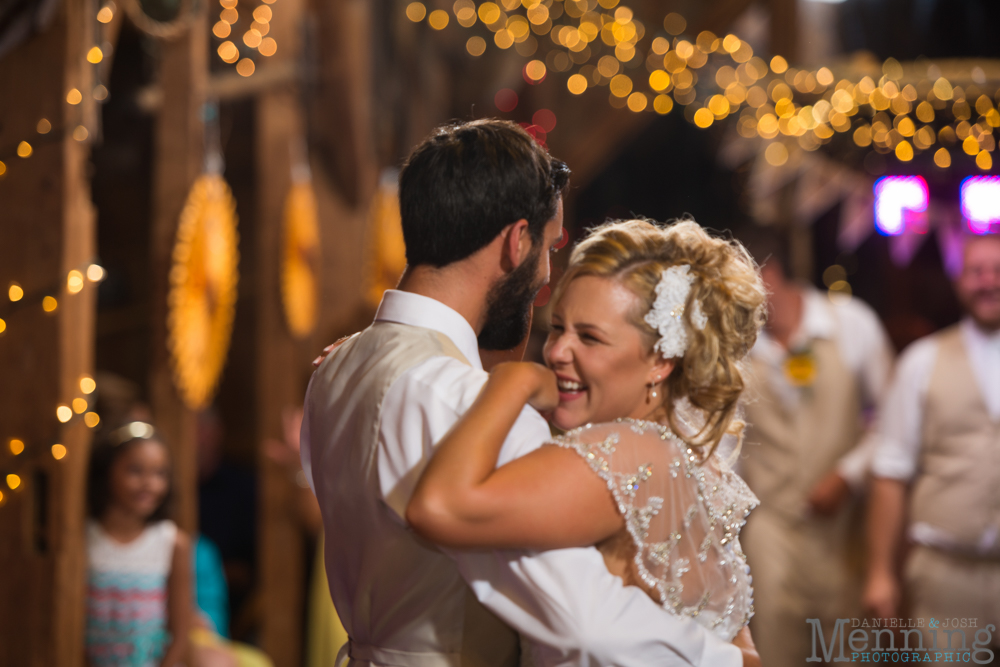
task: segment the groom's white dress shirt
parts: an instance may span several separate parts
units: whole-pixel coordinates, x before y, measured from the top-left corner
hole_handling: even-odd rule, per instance
[[[615,665],[634,667],[689,665],[724,667],[742,665],[741,652],[692,620],[670,615],[638,588],[623,586],[621,579],[609,573],[599,552],[592,547],[542,551],[444,551],[478,598],[487,608],[529,640],[536,665]],[[444,334],[471,364],[467,365],[450,356],[434,356],[404,373],[387,389],[378,427],[377,471],[385,512],[404,526],[405,508],[421,471],[430,459],[434,447],[475,400],[488,376],[481,364],[475,331],[461,315],[438,301],[415,294],[391,290],[385,293],[375,320],[419,327]],[[499,464],[529,453],[551,438],[547,423],[536,411],[526,406],[503,446]],[[318,480],[338,463],[332,456],[322,457],[327,443],[311,440],[308,413],[303,426],[303,464],[310,480]],[[427,612],[437,614],[436,623],[461,627],[461,604],[445,605]],[[327,554],[327,567],[330,580],[338,578],[338,561]],[[367,581],[351,581],[356,590],[366,589]],[[320,505],[324,507],[323,484],[318,483]],[[377,628],[364,628],[366,637],[377,635]],[[379,572],[364,572],[362,576],[378,578]],[[433,572],[419,572],[420,577],[439,576]]]

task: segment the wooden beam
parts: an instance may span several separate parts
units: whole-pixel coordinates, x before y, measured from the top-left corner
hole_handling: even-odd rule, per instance
[[[192,183],[204,168],[204,134],[202,116],[207,78],[207,36],[206,5],[202,2],[188,32],[174,40],[161,42],[160,79],[166,102],[160,112],[156,129],[151,243],[153,336],[149,386],[154,420],[173,452],[175,513],[178,526],[192,534],[197,528],[196,415],[184,405],[175,387],[167,346],[167,297],[174,240],[180,214]]]
[[[263,600],[261,646],[278,667],[296,667],[301,664],[304,634],[305,582],[305,539],[295,502],[299,490],[285,467],[272,461],[265,453],[264,439],[283,440],[282,410],[302,405],[302,381],[309,369],[308,347],[293,339],[286,325],[280,290],[284,204],[292,181],[293,150],[297,151],[299,160],[305,160],[305,127],[297,86],[268,84],[257,90],[255,141],[257,206],[256,273],[256,388],[258,449],[258,578]],[[255,74],[262,82],[287,81],[300,57],[300,31],[305,11],[303,0],[282,0],[271,21],[269,34],[280,45],[274,57],[262,59]]]
[[[55,418],[55,407],[81,397],[80,376],[92,373],[96,286],[87,283],[76,295],[66,292],[67,272],[85,267],[94,255],[94,218],[87,173],[90,141],[72,139],[73,130],[82,124],[94,135],[95,104],[90,94],[94,70],[83,58],[93,39],[95,4],[87,0],[62,4],[51,25],[6,56],[0,72],[0,146],[14,146],[24,139],[33,145],[31,157],[10,159],[0,185],[3,210],[0,228],[0,279],[5,295],[9,281],[19,281],[26,294],[17,311],[4,312],[7,328],[0,342],[0,434],[0,471],[19,474],[22,484],[13,492],[4,483],[5,505],[0,510],[0,585],[0,664],[83,666],[84,593],[85,591],[84,493],[90,434],[79,417],[62,426]],[[40,297],[44,294],[56,297],[59,306],[51,313],[42,312]],[[43,142],[36,131],[36,122],[45,117],[53,128]],[[80,105],[66,104],[66,93],[73,87],[85,93]],[[12,436],[23,440],[26,450],[13,457],[7,443]],[[54,442],[66,447],[67,455],[58,462],[50,453]]]

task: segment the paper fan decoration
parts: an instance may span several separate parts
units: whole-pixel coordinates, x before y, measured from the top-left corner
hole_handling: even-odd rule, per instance
[[[222,177],[216,174],[204,174],[195,181],[181,214],[173,252],[173,262],[169,278],[168,313],[168,345],[172,359],[175,381],[183,402],[193,411],[208,406],[217,386],[229,349],[237,295],[239,251],[235,202],[228,186]]]
[[[283,226],[283,244],[281,274],[281,291],[287,325],[291,334],[297,338],[304,338],[315,329],[318,297],[319,233],[316,198],[310,181],[303,181],[292,184],[285,203]]]

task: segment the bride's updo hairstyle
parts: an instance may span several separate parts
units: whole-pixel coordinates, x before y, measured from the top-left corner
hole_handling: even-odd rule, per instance
[[[571,281],[582,276],[596,276],[617,280],[640,298],[630,320],[648,340],[648,349],[652,355],[660,334],[643,319],[653,306],[663,271],[674,266],[688,265],[694,277],[682,317],[688,343],[686,351],[667,379],[662,406],[670,428],[690,446],[714,450],[726,433],[740,434],[743,424],[736,419],[738,400],[744,388],[742,363],[753,346],[765,317],[766,292],[754,260],[738,241],[714,238],[693,220],[686,219],[661,227],[643,219],[610,222],[596,228],[572,252],[567,269],[556,287],[554,295],[557,300]],[[703,414],[704,422],[694,434],[679,422],[676,404],[685,398]],[[707,320],[702,330],[692,324],[691,316],[699,308]]]

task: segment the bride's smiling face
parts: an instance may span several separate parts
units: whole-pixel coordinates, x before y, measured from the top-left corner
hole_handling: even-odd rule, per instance
[[[662,380],[668,376],[674,365],[651,351],[651,342],[629,319],[641,305],[639,298],[630,290],[615,280],[596,276],[582,276],[572,280],[553,307],[550,332],[544,348],[545,362],[558,376],[560,404],[552,413],[552,422],[561,429],[569,429],[588,423],[606,422],[623,417],[646,418],[659,407],[663,394]],[[660,398],[648,401],[650,382],[656,382]]]

